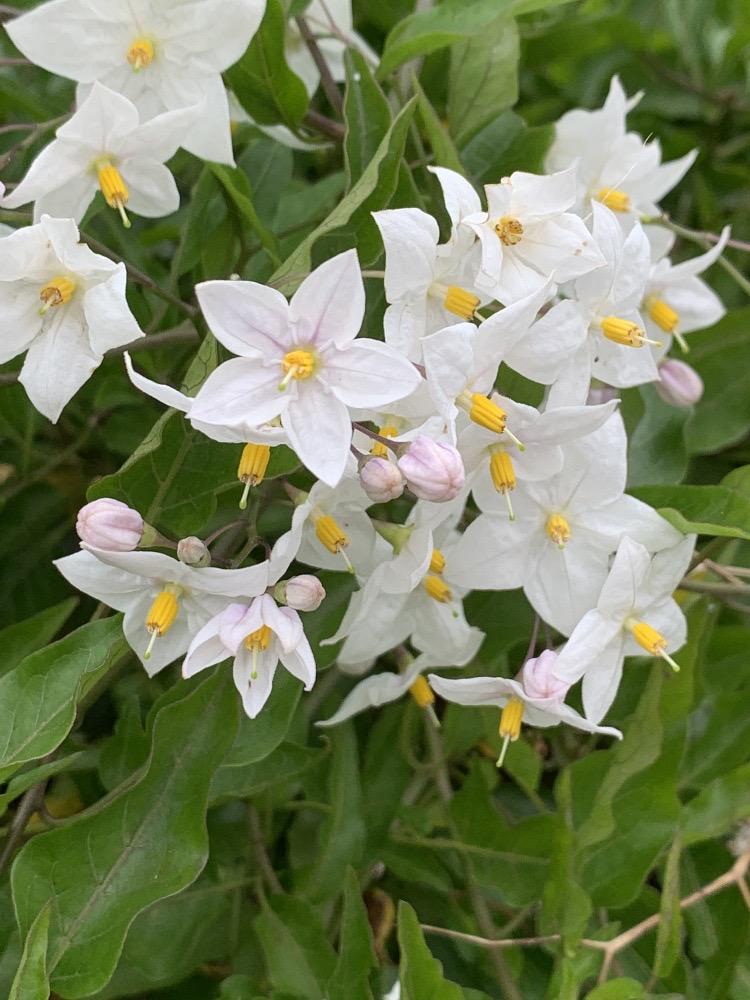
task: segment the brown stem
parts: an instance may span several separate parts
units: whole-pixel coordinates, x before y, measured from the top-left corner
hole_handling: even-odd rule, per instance
[[[343,141],[345,134],[345,129],[343,125],[310,108],[306,113],[303,120],[303,124],[312,129],[337,141]]]
[[[46,779],[28,789],[21,799],[15,813],[9,829],[8,838],[0,856],[0,871],[4,868],[13,855],[24,832],[31,816],[36,812],[43,801],[46,784]]]
[[[256,861],[260,871],[274,894],[283,894],[284,890],[272,866],[266,850],[264,837],[259,815],[257,810],[253,805],[248,804],[247,811],[250,833]]]
[[[332,108],[340,115],[343,111],[343,100],[339,89],[332,75],[327,63],[307,22],[303,16],[297,16],[295,19],[301,35],[320,73],[321,83]]]

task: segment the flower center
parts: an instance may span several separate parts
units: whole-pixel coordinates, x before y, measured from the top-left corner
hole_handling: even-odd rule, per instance
[[[491,448],[490,461],[490,473],[493,484],[497,492],[501,493],[505,498],[509,513],[510,520],[515,520],[515,515],[511,504],[510,492],[516,488],[517,482],[511,456],[501,447],[496,445]]]
[[[244,645],[252,654],[251,680],[257,680],[257,662],[258,654],[267,650],[273,634],[271,628],[266,625],[262,625],[261,627],[248,635],[244,641]]]
[[[333,517],[325,514],[316,514],[314,518],[316,536],[323,546],[332,554],[342,556],[350,573],[354,572],[352,564],[345,551],[346,547],[350,544],[350,539]]]
[[[679,314],[673,309],[663,300],[655,296],[651,296],[646,299],[645,305],[648,311],[649,316],[661,329],[670,334],[674,334],[679,322]]]
[[[150,639],[143,658],[149,660],[156,638],[165,635],[172,626],[179,612],[179,597],[183,591],[178,585],[168,584],[157,595],[151,605],[146,618],[146,628],[150,635]]]
[[[505,433],[522,452],[526,447],[506,428],[506,413],[497,403],[480,393],[473,393],[465,389],[455,398],[456,405],[465,411],[472,421],[490,432],[498,434]]]
[[[524,232],[524,228],[521,222],[516,218],[509,216],[503,216],[494,224],[494,229],[501,242],[506,246],[514,246],[521,242]]]
[[[622,213],[630,211],[631,205],[629,195],[622,190],[604,187],[599,189],[594,196],[595,200],[600,202],[613,211]]]
[[[433,573],[430,573],[424,577],[423,582],[424,589],[430,597],[439,603],[451,603],[453,596],[451,589],[440,576]]]
[[[435,696],[426,679],[422,675],[418,675],[408,690],[418,706],[423,709],[434,704],[435,700]]]
[[[661,346],[660,342],[647,338],[643,329],[637,324],[629,320],[614,316],[600,318],[599,323],[603,334],[606,338],[619,345],[639,348],[647,344]]]
[[[145,37],[140,37],[135,40],[127,51],[126,57],[127,61],[131,66],[134,72],[138,72],[152,63],[154,58],[154,46],[151,40]]]
[[[509,743],[517,741],[520,735],[521,727],[524,711],[524,703],[519,697],[512,697],[503,708],[499,725],[499,734],[503,740],[502,748],[497,763],[497,767],[502,767]]]
[[[43,315],[51,308],[65,304],[71,300],[76,288],[76,281],[65,276],[57,276],[41,289],[39,296],[42,303],[38,314]]]
[[[445,310],[466,321],[474,319],[475,313],[480,304],[480,298],[474,294],[458,286],[448,286],[435,281],[429,288],[428,293],[440,300]]]
[[[432,550],[431,560],[429,566],[429,573],[441,575],[445,568],[446,560],[441,550],[436,548]]]
[[[632,635],[635,640],[649,655],[662,658],[670,665],[675,672],[679,672],[681,666],[666,652],[667,640],[663,635],[647,623],[631,617],[625,621],[625,627]]]
[[[379,458],[388,458],[388,449],[386,445],[379,441],[374,441],[370,450],[370,454]],[[379,428],[378,432],[381,437],[390,438],[396,437],[398,433],[398,428],[392,425],[386,425]]]
[[[545,526],[546,533],[550,539],[554,543],[562,550],[571,538],[571,529],[567,520],[560,514],[556,513],[549,516]]]
[[[238,467],[237,474],[238,480],[245,485],[239,504],[240,509],[246,509],[248,496],[250,488],[258,485],[263,481],[269,463],[271,451],[270,446],[259,444],[249,443],[244,446]]]
[[[109,206],[118,210],[125,228],[130,228],[131,224],[124,209],[129,199],[129,191],[121,175],[115,166],[109,160],[105,159],[96,163],[97,176],[99,185],[106,202]]]
[[[316,371],[318,363],[315,353],[308,349],[296,349],[286,353],[281,363],[285,374],[283,380],[278,386],[281,391],[285,389],[291,380],[305,380],[311,377]]]

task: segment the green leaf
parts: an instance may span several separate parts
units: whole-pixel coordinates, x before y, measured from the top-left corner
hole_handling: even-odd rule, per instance
[[[112,976],[128,929],[134,918],[147,906],[188,886],[203,868],[207,857],[206,802],[211,776],[231,744],[236,726],[237,696],[228,673],[215,671],[199,684],[181,684],[179,694],[167,692],[165,705],[155,715],[149,760],[135,779],[128,780],[118,791],[69,824],[33,838],[18,855],[12,869],[13,894],[21,931],[25,934],[48,901],[55,900],[50,932],[48,964],[52,988],[73,1000],[101,989]]]
[[[312,249],[323,236],[335,235],[339,248],[356,245],[360,256],[360,263],[365,266],[376,258],[383,251],[377,228],[369,213],[386,207],[395,189],[409,125],[414,113],[416,99],[412,99],[402,110],[383,139],[371,161],[358,181],[330,214],[297,248],[273,276],[273,285],[286,294],[291,293],[312,268]]]
[[[344,903],[341,925],[338,960],[332,976],[328,984],[328,1000],[351,1000],[355,997],[362,1000],[372,1000],[372,994],[369,988],[368,981],[370,970],[377,967],[368,917],[358,880],[353,869],[348,869],[344,889]]]
[[[672,406],[664,402],[651,385],[640,388],[638,394],[643,404],[643,413],[629,437],[628,452],[628,483],[630,487],[655,484],[679,483],[684,479],[688,466],[688,457],[685,441],[684,429],[691,410]]]
[[[543,162],[554,135],[553,126],[547,125],[530,127],[520,116],[511,111],[505,111],[478,132],[461,150],[461,158],[467,170],[477,185],[488,183],[497,183],[499,178],[519,170],[536,173],[543,171]]]
[[[513,19],[503,14],[491,22],[478,34],[457,43],[451,48],[448,106],[448,120],[451,133],[458,145],[462,145],[500,112],[514,105],[518,98],[518,65],[520,52],[518,30]]]
[[[434,958],[426,945],[416,912],[408,903],[401,901],[398,908],[398,939],[400,951],[400,970],[401,1000],[463,1000],[463,992],[460,987],[444,978],[442,964]]]
[[[6,777],[14,772],[21,764],[44,756],[56,748],[68,734],[75,720],[77,705],[81,698],[128,650],[122,631],[122,617],[118,616],[87,624],[55,643],[26,657],[20,664],[0,679],[0,731],[3,735],[0,747],[0,775]]]
[[[95,766],[97,758],[96,750],[84,750],[75,753],[69,754],[54,761],[34,767],[15,776],[8,784],[7,791],[0,796],[0,817],[4,814],[9,804],[34,785],[66,772],[88,770]]]
[[[140,704],[137,698],[131,698],[123,707],[115,724],[114,734],[102,745],[99,760],[99,775],[104,787],[109,790],[115,788],[146,761],[149,752],[150,742],[141,722]]]
[[[634,495],[658,510],[674,527],[685,533],[694,533],[750,540],[750,498],[723,485],[680,485],[676,486],[655,486],[643,487],[633,491]]]
[[[241,104],[251,117],[260,124],[272,124],[283,123],[294,131],[300,124],[307,110],[309,101],[303,81],[287,66],[284,47],[286,28],[286,17],[281,0],[267,0],[263,21],[242,58],[224,74]]]
[[[345,53],[346,87],[344,102],[344,116],[346,127],[344,150],[348,190],[361,177],[390,128],[392,120],[390,105],[371,72],[367,61],[357,49],[348,49]]]
[[[680,863],[682,847],[681,839],[678,832],[671,846],[667,859],[660,903],[660,919],[657,932],[653,973],[656,978],[663,979],[671,973],[679,954],[681,942],[682,916],[680,905]]]
[[[212,803],[227,798],[250,798],[276,785],[299,777],[320,763],[327,754],[325,748],[310,748],[290,742],[283,742],[271,753],[256,763],[241,766],[221,767],[216,773],[212,782],[210,799]]]
[[[34,615],[26,620],[10,625],[0,631],[0,675],[9,672],[29,654],[43,647],[53,639],[79,603],[78,597],[71,597]]]
[[[209,167],[221,184],[239,211],[241,217],[258,237],[275,268],[281,264],[278,243],[275,234],[263,224],[253,204],[250,182],[246,175],[236,167],[232,168],[212,162]]]
[[[681,820],[682,835],[686,846],[722,836],[731,830],[734,824],[750,817],[750,764],[745,764],[716,778],[704,787],[683,809]]]
[[[417,97],[419,117],[434,155],[436,164],[453,170],[461,174],[465,173],[460,157],[448,130],[443,124],[434,108],[415,75],[412,75],[412,86]]]
[[[642,1000],[646,995],[642,984],[633,979],[627,978],[617,978],[597,987],[586,995],[585,1000]]]
[[[274,988],[308,1000],[322,1000],[326,995],[325,986],[334,971],[336,957],[316,911],[303,900],[296,897],[277,896],[271,898],[254,921],[254,926],[265,955],[269,978]]]
[[[49,980],[46,968],[46,960],[52,903],[42,909],[29,929],[25,942],[20,963],[10,991],[8,1000],[49,1000]]]

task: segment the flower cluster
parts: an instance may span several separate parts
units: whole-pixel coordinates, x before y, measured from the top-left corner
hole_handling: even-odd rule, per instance
[[[78,516],[82,550],[56,563],[69,582],[124,614],[124,634],[150,674],[181,658],[184,677],[230,658],[247,715],[256,716],[268,698],[278,662],[310,688],[315,680],[315,661],[298,612],[315,610],[326,595],[315,575],[285,577],[293,562],[353,574],[357,585],[337,632],[324,641],[339,644],[338,669],[361,677],[326,726],[408,693],[435,718],[435,695],[460,704],[497,706],[504,752],[525,722],[534,726],[569,725],[587,732],[620,735],[601,724],[615,696],[626,655],[651,655],[678,669],[673,655],[685,641],[685,619],[672,595],[690,564],[693,545],[654,510],[626,494],[627,438],[618,409],[617,390],[654,382],[665,400],[687,407],[701,396],[700,378],[668,350],[721,317],[722,304],[698,276],[721,255],[729,234],[696,259],[673,264],[657,204],[690,167],[695,154],[662,164],[660,146],[625,130],[632,104],[615,78],[601,110],[571,112],[558,121],[543,175],[518,171],[478,192],[464,176],[435,166],[450,231],[420,208],[375,212],[385,251],[385,339],[362,335],[367,298],[356,250],[332,257],[303,278],[291,299],[253,280],[212,280],[196,286],[196,297],[210,332],[232,357],[216,366],[194,396],[146,378],[124,357],[132,385],[183,414],[194,429],[217,442],[238,446],[241,509],[264,480],[275,447],[290,447],[315,481],[306,489],[284,483],[293,511],[289,527],[256,565],[212,566],[209,541],[191,536],[172,543],[116,499],[90,503]],[[13,208],[33,201],[36,223],[0,241],[3,361],[28,350],[21,379],[36,407],[53,420],[109,350],[142,336],[125,302],[125,270],[79,243],[77,225],[98,190],[128,225],[128,211],[153,218],[176,210],[180,195],[165,163],[179,146],[214,161],[233,163],[227,97],[219,74],[242,54],[263,13],[259,0],[205,0],[183,7],[142,0],[111,8],[93,0],[56,0],[9,23],[10,37],[30,60],[78,81],[78,108],[2,204]],[[557,648],[531,649],[516,678],[473,675],[484,634],[467,620],[462,601],[472,591],[522,589],[537,617],[560,636]],[[541,406],[514,400],[498,388],[507,369],[538,385]],[[584,715],[565,704],[568,691],[581,681]],[[395,670],[369,672],[388,653]],[[431,671],[464,667],[464,676],[444,677]],[[60,43],[76,25],[76,45]],[[176,556],[144,549],[175,547]]]

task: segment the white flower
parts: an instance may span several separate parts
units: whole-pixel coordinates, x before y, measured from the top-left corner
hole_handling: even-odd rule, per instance
[[[609,558],[626,532],[655,550],[674,544],[681,536],[649,506],[624,494],[626,471],[626,437],[620,414],[613,414],[602,427],[591,434],[562,446],[564,459],[561,472],[542,482],[527,482],[518,487],[513,499],[516,520],[508,520],[500,494],[489,490],[478,492],[481,502],[493,505],[467,528],[457,545],[453,576],[457,585],[469,589],[512,589],[522,585],[531,605],[543,620],[568,636],[583,615],[595,605],[609,568]]]
[[[290,607],[279,607],[270,595],[265,594],[256,598],[249,605],[234,603],[212,619],[200,630],[191,643],[182,667],[183,676],[187,678],[232,656],[234,682],[241,696],[245,713],[254,719],[264,706],[271,692],[275,672],[279,661],[295,677],[303,682],[307,691],[313,687],[316,676],[316,665],[298,613]]]
[[[641,93],[628,100],[617,77],[613,76],[604,106],[593,111],[578,109],[568,112],[556,123],[554,140],[547,155],[545,169],[550,172],[564,170],[575,163],[578,179],[578,209],[587,214],[591,198],[602,202],[622,215],[633,213],[655,214],[658,210],[658,203],[682,178],[696,158],[697,149],[670,163],[661,164],[661,148],[657,139],[645,144],[640,135],[626,132],[626,114],[640,101]]]
[[[83,546],[85,550],[55,561],[56,567],[73,586],[124,614],[123,631],[128,642],[151,677],[185,652],[193,637],[209,619],[225,608],[232,599],[249,598],[262,594],[274,578],[268,561],[244,569],[194,568],[164,554],[144,551],[114,552]]]
[[[717,295],[698,276],[716,262],[723,252],[730,235],[730,226],[723,229],[718,243],[703,254],[675,265],[671,263],[667,256],[674,242],[674,234],[658,227],[647,227],[646,231],[651,245],[653,263],[649,274],[641,307],[649,336],[662,342],[660,347],[653,350],[658,359],[669,350],[673,336],[687,350],[684,334],[712,326],[724,316],[726,310]]]
[[[656,363],[648,344],[653,341],[646,336],[643,319],[639,311],[650,269],[650,250],[648,241],[640,224],[635,224],[626,236],[612,212],[602,204],[594,203],[593,208],[593,227],[594,237],[606,260],[606,265],[578,279],[575,284],[575,296],[581,324],[587,335],[554,386],[550,395],[551,405],[557,405],[557,398],[562,397],[568,402],[584,402],[592,375],[611,386],[623,388],[658,380]]]
[[[349,455],[352,431],[348,407],[382,407],[413,392],[421,380],[416,368],[392,348],[368,338],[355,339],[363,319],[365,299],[356,251],[345,252],[324,263],[302,282],[290,303],[273,288],[246,281],[208,281],[197,286],[196,293],[210,328],[221,344],[240,356],[219,366],[208,378],[191,404],[190,419],[209,428],[214,425],[232,427],[240,434],[278,416],[291,444],[302,462],[319,478],[333,487],[341,478]]]
[[[422,357],[421,342],[423,337],[450,324],[457,318],[467,321],[473,317],[482,300],[474,287],[478,256],[459,241],[440,247],[438,225],[433,217],[415,208],[403,208],[372,213],[384,243],[386,258],[384,286],[386,299],[389,305],[384,318],[385,340],[415,362],[420,362]]]
[[[481,264],[476,280],[478,287],[506,305],[533,293],[552,279],[561,282],[576,278],[603,264],[604,260],[582,219],[568,211],[576,201],[576,175],[574,166],[548,177],[518,171],[498,184],[485,186],[488,210],[484,211],[474,188],[460,175],[444,168],[430,168],[437,176],[443,188],[447,209],[455,226],[466,227],[475,233],[481,244]]]
[[[497,767],[502,765],[509,744],[519,739],[522,721],[534,727],[545,728],[563,723],[581,731],[623,738],[621,732],[615,728],[598,726],[582,716],[563,701],[569,685],[556,676],[555,654],[549,650],[526,663],[520,675],[520,680],[495,677],[475,677],[450,679],[430,674],[428,680],[432,689],[444,699],[465,706],[490,706],[502,709],[499,731],[503,744]]]
[[[63,408],[99,365],[106,351],[144,336],[126,303],[126,267],[95,253],[79,242],[79,231],[72,219],[54,219],[44,215],[39,224],[17,230],[0,241],[0,364],[27,351],[20,379],[35,407],[53,422],[57,420]]]
[[[53,0],[4,25],[15,45],[32,61],[53,73],[79,81],[79,102],[88,95],[89,86],[97,80],[133,101],[144,121],[166,112],[200,104],[201,108],[191,130],[180,135],[179,142],[200,158],[233,164],[228,102],[220,74],[241,57],[260,24],[265,5],[264,0],[194,0],[188,3],[175,0],[129,0],[125,3],[96,0]]]
[[[346,79],[344,56],[347,47],[357,48],[375,66],[380,59],[367,44],[364,39],[353,30],[352,6],[350,0],[313,0],[305,8],[302,14],[335,81],[342,81]],[[285,50],[289,66],[302,80],[310,96],[314,95],[320,80],[320,72],[295,22],[290,19],[285,45]]]
[[[173,177],[164,163],[173,156],[195,118],[196,108],[166,112],[142,124],[136,108],[127,98],[97,83],[73,116],[56,131],[57,138],[36,157],[22,182],[1,201],[4,207],[15,208],[33,201],[35,221],[44,213],[56,216],[69,216],[79,222],[99,189],[109,206],[119,211],[125,225],[130,226],[126,210],[150,218],[172,214],[179,206],[179,194]]]
[[[687,536],[674,546],[651,556],[645,547],[626,536],[621,541],[610,572],[603,586],[596,607],[584,616],[561,652],[558,662],[559,673],[572,684],[583,676],[583,700],[586,717],[596,722],[603,718],[615,697],[621,676],[624,656],[645,655],[662,658],[675,669],[680,670],[671,655],[685,643],[687,627],[684,615],[671,595],[686,572],[694,550],[695,536]]]

